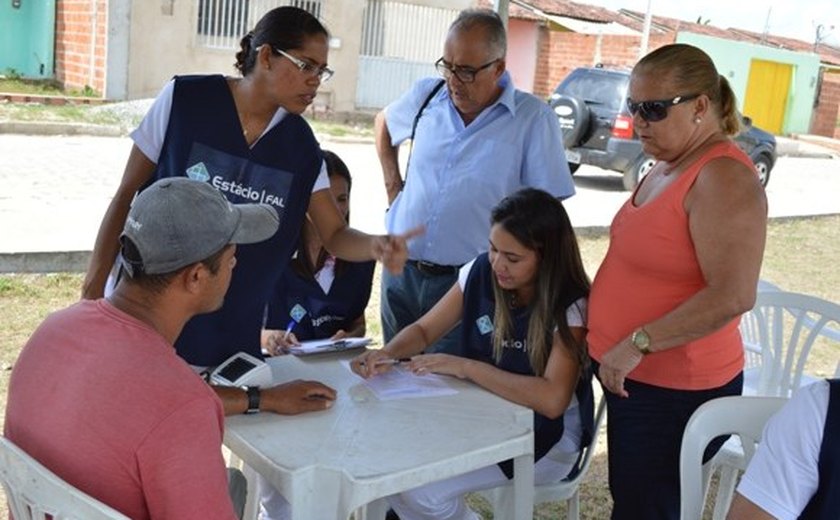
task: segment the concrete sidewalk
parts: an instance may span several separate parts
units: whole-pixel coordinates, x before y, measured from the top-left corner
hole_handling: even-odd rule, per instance
[[[80,135],[37,135],[4,134],[0,127],[0,272],[85,271],[101,219],[119,183],[132,143],[129,138]],[[779,138],[780,158],[772,173],[767,190],[771,217],[787,217],[833,213],[840,213],[840,171],[832,149],[798,139]],[[383,219],[386,203],[381,172],[372,141],[337,139],[324,136],[321,140],[324,147],[335,152],[345,160],[354,177],[351,211],[354,227],[373,233],[384,233]],[[582,167],[575,176],[578,194],[565,202],[574,226],[602,231],[608,227],[613,216],[629,194],[622,190],[620,175],[589,167]],[[30,130],[45,130],[44,124]]]

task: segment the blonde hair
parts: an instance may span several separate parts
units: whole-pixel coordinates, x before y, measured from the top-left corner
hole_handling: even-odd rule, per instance
[[[737,99],[727,79],[718,73],[712,60],[704,51],[691,45],[677,43],[661,47],[644,56],[633,68],[633,75],[643,74],[658,77],[668,77],[681,90],[680,95],[704,94],[710,99],[720,121],[720,128],[726,135],[735,135],[740,131],[741,125],[737,109]]]

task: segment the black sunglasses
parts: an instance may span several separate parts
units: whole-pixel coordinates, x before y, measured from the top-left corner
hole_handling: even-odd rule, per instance
[[[684,96],[677,96],[671,99],[661,100],[653,100],[637,102],[632,101],[628,96],[626,103],[629,112],[633,117],[638,113],[642,119],[648,122],[657,122],[666,118],[668,114],[668,109],[673,106],[695,99],[701,95],[699,94]]]

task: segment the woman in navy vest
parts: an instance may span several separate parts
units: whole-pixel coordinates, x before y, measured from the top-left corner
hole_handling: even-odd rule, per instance
[[[488,252],[461,268],[459,280],[429,312],[403,330],[382,349],[365,352],[350,364],[361,377],[371,377],[392,367],[382,361],[412,357],[408,366],[413,372],[446,374],[469,380],[505,398],[534,410],[535,454],[535,484],[564,478],[577,462],[581,447],[590,442],[593,428],[593,401],[585,338],[586,303],[589,287],[572,226],[561,203],[545,191],[528,188],[503,199],[492,211]],[[498,486],[512,476],[512,465],[509,461],[389,497],[390,506],[404,519],[478,519],[462,498],[466,492]],[[417,355],[461,321],[463,346],[467,357],[438,354]]]
[[[260,338],[265,306],[292,254],[307,212],[331,254],[353,261],[382,260],[388,269],[400,273],[406,257],[405,241],[419,231],[399,236],[372,236],[350,229],[332,198],[320,148],[307,122],[300,115],[313,102],[320,84],[333,74],[327,65],[328,32],[314,16],[293,6],[271,9],[241,41],[235,64],[242,77],[215,75],[178,76],[167,84],[138,128],[132,134],[134,144],[122,180],[102,222],[83,289],[84,298],[100,298],[119,247],[118,237],[134,195],[159,178],[185,176],[212,184],[232,202],[260,202],[274,205],[280,219],[279,230],[271,239],[237,249],[237,265],[222,309],[190,319],[176,342],[177,353],[198,370],[219,364],[239,350],[261,357]],[[258,408],[277,411],[283,400],[266,388],[249,398],[242,389],[217,389],[229,414]]]
[[[329,338],[337,340],[346,337],[364,337],[366,329],[364,312],[369,300],[375,266],[375,262],[350,262],[335,258],[324,247],[313,224],[306,220],[301,233],[300,243],[294,257],[273,293],[266,311],[266,328],[263,332],[263,346],[270,354],[275,354],[302,341]],[[344,162],[333,152],[324,150],[323,154],[327,167],[332,194],[343,216],[349,221],[349,199],[352,182],[350,173]],[[292,330],[289,334],[285,333],[291,326]]]

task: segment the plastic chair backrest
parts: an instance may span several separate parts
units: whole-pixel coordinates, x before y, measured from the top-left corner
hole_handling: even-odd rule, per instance
[[[5,437],[0,437],[0,482],[5,490],[10,510],[16,520],[43,520],[50,517],[56,520],[72,519],[83,520],[129,520],[128,517],[71,486],[31,457]]]
[[[787,402],[787,398],[775,397],[734,396],[714,399],[703,404],[692,414],[684,431],[680,453],[681,520],[699,520],[702,515],[706,491],[706,482],[702,460],[707,444],[720,435],[735,434],[739,436],[745,453],[746,462],[749,463],[755,451],[755,446],[760,441],[765,422]]]
[[[781,291],[758,292],[755,306],[744,318],[748,323],[752,321],[761,351],[761,366],[756,391],[757,395],[789,397],[793,391],[801,386],[805,364],[812,348],[817,340],[832,342],[840,342],[840,335],[837,331],[840,324],[840,305],[810,295]]]
[[[567,500],[567,520],[575,520],[579,519],[579,487],[589,468],[592,456],[597,447],[599,433],[606,411],[606,399],[602,396],[597,405],[595,418],[594,430],[591,442],[588,446],[584,447],[576,469],[571,472],[572,478],[564,479],[554,483],[535,485],[534,504]],[[513,503],[512,494],[513,488],[510,484],[478,492],[491,503],[495,518],[510,518],[512,513],[505,508]]]

